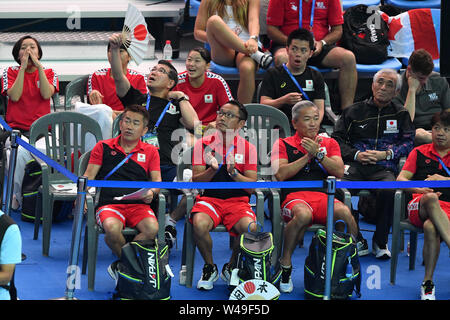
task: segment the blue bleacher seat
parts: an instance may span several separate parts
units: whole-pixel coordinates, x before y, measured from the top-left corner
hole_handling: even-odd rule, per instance
[[[192,17],[196,17],[199,9],[200,3],[202,1],[198,0],[188,0],[190,1],[189,10],[189,16]],[[186,0],[185,1],[186,3]]]
[[[438,72],[440,72],[440,59],[436,59],[432,61],[434,62],[434,67],[433,71]],[[409,58],[402,58],[402,61],[403,65],[407,66],[408,64]]]
[[[380,0],[367,0],[363,1],[357,0],[344,0],[342,1],[343,9],[344,11],[353,6],[360,4],[364,4],[368,6],[376,6],[380,4]]]
[[[409,10],[409,9],[424,8],[440,8],[441,6],[441,0],[385,0],[385,4],[393,5],[401,8]]]
[[[402,64],[397,58],[388,58],[387,60],[382,63],[373,65],[359,64],[357,62],[356,66],[358,73],[375,73],[380,70],[386,68],[397,70],[401,70]]]
[[[214,73],[222,75],[227,74],[239,74],[239,70],[237,69],[239,68],[220,65],[212,61],[210,63],[210,71]],[[259,68],[257,72],[257,74],[263,74],[266,70]]]

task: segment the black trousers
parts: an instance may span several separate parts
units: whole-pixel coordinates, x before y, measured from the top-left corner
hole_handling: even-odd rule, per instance
[[[376,195],[376,210],[377,214],[376,219],[376,230],[373,239],[380,248],[387,244],[389,232],[392,224],[395,189],[373,189],[369,190]],[[358,162],[351,162],[342,179],[342,181],[395,181],[396,179],[395,175],[392,171],[388,170],[384,167],[377,165],[363,165]],[[355,219],[358,226],[358,238],[363,238],[359,230],[359,213],[355,214]],[[361,190],[353,189],[348,189],[352,195],[356,195]],[[343,199],[343,192],[338,190],[336,195],[338,199]]]

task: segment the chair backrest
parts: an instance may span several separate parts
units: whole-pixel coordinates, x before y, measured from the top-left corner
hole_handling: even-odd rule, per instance
[[[91,151],[86,151],[88,152],[83,153],[79,159],[78,172],[78,176],[79,176],[83,175],[87,168],[89,161],[91,153]]]
[[[112,126],[112,137],[117,137],[120,133],[120,124],[119,124],[121,119],[123,115],[123,113],[120,113],[114,120]]]
[[[102,132],[99,124],[89,116],[76,112],[65,111],[61,112],[51,113],[41,117],[32,124],[30,130],[30,144],[35,145],[37,140],[42,137],[45,139],[46,155],[51,158],[62,166],[71,171],[77,172],[79,168],[79,156],[87,152],[86,147],[86,135],[90,134],[95,137],[96,142],[102,140]],[[54,180],[64,178],[64,176],[53,168],[49,170],[49,179]]]
[[[66,86],[65,91],[65,103],[64,107],[66,111],[68,111],[72,109],[72,105],[77,101],[73,102],[71,101],[75,98],[78,97],[81,102],[86,102],[86,104],[88,100],[87,97],[87,84],[89,76],[90,75],[84,75],[72,81]]]
[[[291,136],[291,130],[289,121],[287,117],[282,111],[270,106],[262,104],[246,104],[245,106],[248,113],[248,117],[245,130],[240,134],[244,137],[257,148],[258,164],[258,179],[272,180],[272,175],[270,158],[272,147],[278,138],[282,138]]]

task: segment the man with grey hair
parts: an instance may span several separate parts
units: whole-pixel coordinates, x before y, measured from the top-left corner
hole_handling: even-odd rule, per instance
[[[299,181],[322,180],[331,175],[340,178],[344,173],[344,166],[338,142],[331,138],[318,136],[320,125],[319,109],[313,102],[305,100],[295,104],[292,110],[292,123],[296,133],[292,136],[277,140],[272,149],[271,162],[273,171],[277,180],[282,181]],[[327,217],[327,195],[321,192],[295,188],[281,189],[282,210],[281,215],[286,224],[284,231],[283,253],[280,259],[281,271],[280,292],[288,293],[293,290],[293,284],[291,278],[292,266],[291,257],[296,245],[308,226],[314,223],[325,225]],[[344,221],[352,235],[356,238],[358,228],[349,208],[340,201],[334,200],[334,219]]]
[[[342,157],[346,165],[344,176],[342,180],[353,181],[394,181],[398,172],[398,163],[400,158],[408,155],[413,147],[415,130],[408,112],[402,105],[396,104],[392,101],[401,86],[399,74],[395,70],[389,69],[383,69],[375,74],[372,86],[373,97],[361,102],[356,103],[345,109],[336,124],[332,136],[339,143],[342,153]],[[377,259],[390,259],[390,253],[387,246],[389,230],[392,223],[393,204],[395,189],[381,189],[376,192],[377,199],[376,204],[376,229],[372,241],[373,251]],[[358,231],[358,248],[360,256],[368,254],[368,244]],[[358,214],[355,214],[356,221],[358,221]],[[411,99],[408,103],[415,103]],[[354,188],[351,192],[357,192]]]

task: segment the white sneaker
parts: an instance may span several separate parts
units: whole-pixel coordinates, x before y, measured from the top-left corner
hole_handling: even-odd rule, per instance
[[[281,267],[281,278],[279,288],[280,286],[280,292],[285,293],[289,293],[293,291],[293,283],[291,278],[292,266],[288,267]]]
[[[373,253],[376,257],[377,259],[386,260],[391,258],[391,253],[387,248],[387,244],[383,249],[378,246],[374,240],[372,244],[373,249]]]
[[[434,300],[436,299],[435,294],[435,287],[434,283],[430,280],[426,280],[428,281],[423,282],[421,286],[421,300]]]
[[[213,289],[213,283],[218,280],[219,276],[218,270],[216,265],[206,264],[205,264],[203,268],[202,275],[200,279],[197,284],[197,288],[201,290],[209,290]]]

